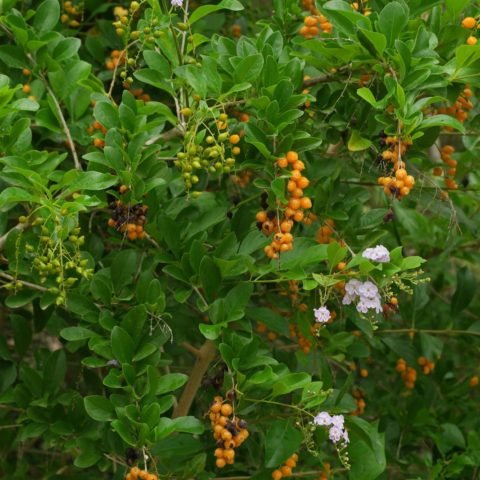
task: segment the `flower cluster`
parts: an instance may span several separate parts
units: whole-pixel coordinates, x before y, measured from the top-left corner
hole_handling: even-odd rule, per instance
[[[321,308],[315,309],[314,310],[315,321],[323,324],[327,323],[331,316],[331,314],[327,307],[322,306]]]
[[[345,443],[349,443],[349,438],[348,433],[344,426],[344,415],[335,415],[331,416],[328,412],[321,412],[314,418],[313,423],[318,426],[324,426],[329,428],[329,437],[331,441],[335,444],[341,442]]]
[[[369,281],[362,282],[352,278],[345,286],[345,294],[342,303],[349,306],[352,302],[357,301],[356,307],[358,312],[366,314],[370,309],[374,309],[378,313],[382,312],[381,298],[377,286],[373,283]]]
[[[174,7],[182,7],[183,0],[171,0],[171,5]]]
[[[378,245],[374,248],[368,248],[363,252],[362,257],[367,259],[381,263],[388,263],[390,260],[390,255],[388,249],[382,245]]]

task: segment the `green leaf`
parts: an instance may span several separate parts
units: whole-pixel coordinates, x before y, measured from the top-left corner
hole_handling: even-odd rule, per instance
[[[217,293],[221,283],[221,275],[220,270],[213,260],[209,256],[204,256],[200,263],[199,272],[199,278],[205,294],[206,299],[209,303],[214,299]]]
[[[0,194],[0,210],[5,209],[10,204],[14,204],[20,202],[31,202],[36,200],[36,197],[27,191],[17,187],[6,187]]]
[[[297,389],[304,387],[311,382],[311,376],[303,371],[299,373],[291,373],[284,376],[280,378],[278,382],[273,386],[272,396],[274,397],[286,394],[291,392]]]
[[[335,268],[346,256],[348,251],[348,247],[341,247],[337,242],[333,242],[328,245],[327,252],[329,264],[331,269]]]
[[[361,44],[375,57],[377,56],[382,57],[386,47],[387,43],[386,37],[381,33],[370,30],[359,28],[357,36]]]
[[[263,68],[264,61],[262,54],[254,54],[244,58],[236,65],[235,70],[234,76],[236,83],[240,83],[249,81],[250,82],[254,81],[260,74]]]
[[[87,328],[81,327],[68,327],[60,330],[60,336],[68,341],[75,341],[84,340],[92,337],[95,333]]]
[[[420,130],[422,130],[436,126],[447,127],[454,128],[462,133],[465,133],[465,129],[462,123],[456,119],[448,115],[441,114],[425,118],[420,124],[417,128]]]
[[[112,351],[116,359],[122,363],[131,363],[133,359],[135,349],[134,348],[134,343],[131,337],[125,330],[118,326],[115,326],[112,331],[111,336],[111,341]]]
[[[45,364],[44,369],[44,387],[46,392],[52,393],[57,390],[64,379],[66,372],[67,367],[65,351],[62,348],[51,353],[48,358]]]
[[[198,435],[203,433],[205,429],[204,424],[200,420],[195,417],[191,416],[185,416],[183,417],[178,417],[173,420],[175,431],[185,433],[196,434]]]
[[[87,413],[91,418],[97,421],[102,422],[113,420],[115,416],[114,408],[112,404],[106,397],[98,395],[92,395],[84,398],[84,406]]]
[[[104,101],[100,101],[95,106],[94,113],[95,117],[104,127],[108,129],[118,127],[120,127],[120,122],[118,110],[111,103]]]
[[[394,1],[388,3],[382,10],[379,15],[379,20],[378,24],[379,30],[385,34],[388,46],[393,46],[396,39],[399,38],[407,25],[408,19],[404,9],[400,3]]]
[[[377,108],[378,104],[372,92],[369,88],[365,87],[361,88],[357,90],[357,95],[364,99],[365,100],[371,105],[375,108]]]
[[[350,138],[348,142],[348,147],[349,151],[354,151],[352,152],[361,151],[369,148],[372,146],[372,142],[369,140],[365,138],[361,137],[360,133],[356,130],[352,130],[352,133]]]
[[[466,308],[470,304],[474,297],[476,292],[476,282],[475,277],[471,271],[464,266],[457,271],[457,284],[455,292],[452,299],[451,308],[452,314],[457,314]]]
[[[173,391],[179,388],[185,384],[188,379],[187,375],[179,373],[172,373],[161,376],[158,380],[156,389],[155,394],[160,395]]]
[[[189,21],[190,25],[192,25],[199,20],[205,16],[220,10],[225,9],[233,11],[239,11],[244,9],[243,5],[237,0],[222,0],[219,4],[215,5],[207,5],[201,6],[195,9],[190,17]]]
[[[303,439],[303,434],[298,430],[292,426],[292,421],[287,419],[271,421],[267,432],[264,444],[265,444],[265,468],[274,468],[279,466],[298,450]]]
[[[60,14],[60,6],[58,0],[46,0],[40,4],[36,11],[33,24],[36,29],[42,32],[46,31],[51,30],[56,26],[59,20]]]

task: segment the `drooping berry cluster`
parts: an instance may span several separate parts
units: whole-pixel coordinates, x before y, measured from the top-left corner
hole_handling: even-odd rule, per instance
[[[326,224],[322,226],[317,230],[316,239],[317,243],[324,244],[328,244],[337,241],[333,237],[335,224],[332,219],[326,219],[324,223]]]
[[[456,174],[457,161],[450,156],[455,152],[455,148],[451,145],[444,145],[440,151],[442,160],[448,168],[443,169],[440,167],[435,167],[433,172],[435,176],[441,176],[444,172],[444,183],[447,188],[455,190],[458,188],[458,184],[456,182],[454,178]]]
[[[130,469],[130,470],[125,476],[125,480],[158,480],[158,479],[157,475],[149,473],[145,470],[143,470],[136,466],[135,466]]]
[[[74,4],[72,1],[67,1],[63,2],[62,7],[63,12],[60,18],[61,22],[68,25],[73,28],[78,28],[81,24],[79,20],[81,20],[83,16],[84,10],[84,3],[82,0]]]
[[[279,480],[285,477],[291,476],[293,470],[296,466],[298,460],[298,456],[295,452],[286,460],[280,468],[273,471],[272,474],[272,480]]]
[[[210,412],[209,416],[213,430],[213,436],[217,443],[217,447],[214,453],[216,460],[216,467],[223,468],[227,465],[232,465],[235,460],[235,450],[248,438],[249,434],[246,422],[233,415],[233,408],[231,404],[227,402],[220,396],[216,396],[210,408]]]
[[[114,228],[121,233],[126,233],[129,240],[143,239],[145,236],[144,226],[146,222],[146,214],[148,209],[147,205],[140,204],[132,205],[129,203],[126,204],[120,200],[117,200],[110,203],[109,206],[112,211],[111,217],[108,221],[108,226]],[[123,193],[121,188],[121,193]]]
[[[437,113],[442,114],[446,114],[456,118],[459,122],[464,123],[468,119],[469,115],[469,111],[473,109],[474,105],[469,99],[473,96],[472,90],[466,85],[463,90],[457,98],[455,102],[452,106],[448,107],[441,107],[437,109]],[[453,127],[446,127],[445,129],[448,131],[453,131]]]
[[[381,144],[387,146],[380,156],[379,160],[385,160],[393,163],[394,176],[382,177],[378,177],[378,183],[384,187],[384,193],[399,200],[408,195],[415,182],[414,176],[408,174],[405,163],[403,159],[409,146],[413,144],[409,138],[404,140],[396,136],[394,137],[382,136]]]
[[[364,392],[360,389],[355,387],[352,391],[352,395],[355,399],[356,404],[357,408],[350,414],[354,416],[363,415],[365,411],[366,403],[364,399]]]
[[[396,366],[396,371],[401,374],[401,377],[404,382],[407,389],[411,390],[415,387],[415,383],[417,379],[417,371],[413,367],[409,367],[406,362],[403,358],[398,358]]]
[[[303,335],[298,325],[294,323],[289,323],[290,338],[294,340],[296,339],[299,346],[303,353],[307,354],[310,352],[312,345],[312,340]],[[311,327],[312,329],[315,327]]]
[[[228,126],[227,121],[229,116],[225,113],[221,113],[215,122],[217,133],[209,127],[204,132],[205,137],[201,144],[196,142],[200,136],[198,130],[199,125],[192,125],[185,136],[185,143],[183,151],[178,153],[174,165],[181,169],[185,186],[187,191],[201,180],[195,172],[202,170],[208,173],[229,173],[235,164],[235,159],[228,155],[230,149],[232,155],[239,155],[240,149],[237,145],[240,141],[240,135],[236,134],[229,135],[227,131]],[[193,116],[193,110],[189,109],[182,109],[182,113],[187,117]]]
[[[304,10],[309,11],[313,15],[319,15],[320,11],[316,8],[314,0],[302,0],[302,5]]]
[[[272,342],[277,339],[278,336],[276,332],[270,331],[265,324],[261,322],[257,322],[256,328],[255,329],[257,333],[263,334],[265,333],[269,341]]]
[[[425,375],[429,375],[433,371],[435,367],[435,363],[431,361],[429,361],[426,357],[422,356],[421,356],[417,359],[417,363],[422,367],[422,371]]]
[[[333,27],[331,23],[330,23],[325,16],[321,14],[317,16],[308,16],[304,18],[304,25],[300,28],[299,32],[304,38],[309,39],[313,38],[319,34],[321,29],[323,33],[331,33]]]
[[[252,175],[253,175],[252,171],[248,170],[241,170],[243,171],[237,173],[236,175],[232,175],[231,178],[232,182],[240,187],[240,188],[244,188],[250,183]]]

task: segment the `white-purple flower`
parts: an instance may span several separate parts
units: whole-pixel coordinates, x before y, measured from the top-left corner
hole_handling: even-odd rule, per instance
[[[182,7],[183,0],[171,0],[171,5],[174,7]]]
[[[331,423],[331,418],[332,418],[328,412],[320,412],[314,419],[314,424],[318,425],[319,426],[329,426]]]
[[[378,245],[373,248],[368,248],[363,252],[362,257],[367,259],[381,263],[388,263],[390,260],[390,255],[388,249],[382,245]]]
[[[329,437],[332,442],[336,444],[340,442],[349,443],[349,438],[348,433],[344,426],[344,419],[343,415],[336,415],[332,416],[327,412],[320,412],[314,419],[313,423],[318,426],[324,426],[329,428]]]
[[[349,305],[356,301],[356,308],[358,312],[366,314],[370,310],[374,310],[378,313],[382,313],[381,298],[377,285],[370,281],[361,282],[354,279],[348,282],[345,286],[345,294],[342,301],[343,305]]]
[[[315,309],[314,310],[315,321],[319,323],[325,323],[329,321],[331,314],[327,307],[322,306],[322,307]]]

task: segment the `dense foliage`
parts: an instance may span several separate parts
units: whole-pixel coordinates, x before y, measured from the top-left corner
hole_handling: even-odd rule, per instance
[[[324,0],[220,1],[144,0],[116,3],[89,0],[4,0],[0,2],[0,462],[1,478],[228,479],[333,478],[366,479],[478,478],[480,465],[479,369],[480,301],[475,295],[479,266],[478,90],[480,86],[479,5],[472,0]]]

